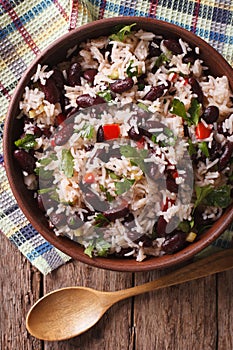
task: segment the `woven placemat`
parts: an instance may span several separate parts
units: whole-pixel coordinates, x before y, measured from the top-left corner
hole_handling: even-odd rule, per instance
[[[0,37],[1,58],[0,63],[0,104],[1,108],[0,121],[0,229],[18,248],[30,262],[44,274],[50,272],[65,263],[70,258],[55,248],[42,237],[29,223],[19,208],[12,194],[5,174],[2,144],[3,126],[8,105],[14,89],[22,74],[38,53],[59,37],[68,31],[88,22],[103,18],[118,16],[140,16],[156,18],[173,23],[195,33],[209,43],[224,56],[229,63],[233,66],[233,5],[231,0],[221,1],[187,1],[131,0],[84,0],[80,1],[50,0],[26,0],[8,1],[2,0],[0,4],[0,14],[1,18]],[[224,249],[231,246],[233,233],[230,227],[213,245],[201,253],[203,255],[219,249]]]

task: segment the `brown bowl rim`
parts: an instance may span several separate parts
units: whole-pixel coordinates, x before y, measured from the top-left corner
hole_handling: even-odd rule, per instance
[[[214,55],[216,58],[216,64],[221,64],[226,72],[228,77],[233,73],[233,69],[221,55],[205,41],[199,37],[183,28],[168,22],[150,18],[121,16],[123,17],[114,17],[91,22],[69,32],[58,38],[37,56],[25,71],[14,92],[8,108],[4,129],[3,138],[4,162],[9,183],[14,196],[20,208],[33,227],[49,242],[55,247],[59,249],[73,258],[91,266],[114,271],[127,272],[139,272],[167,268],[186,261],[190,259],[217,239],[233,220],[233,206],[229,207],[222,216],[209,230],[202,234],[201,239],[194,242],[187,247],[176,253],[159,257],[155,257],[149,258],[141,262],[137,262],[133,259],[117,258],[107,257],[109,258],[95,257],[91,258],[84,254],[83,248],[73,241],[66,237],[57,236],[50,230],[41,226],[32,210],[28,201],[23,195],[21,180],[15,171],[12,153],[12,143],[9,142],[9,133],[12,129],[12,118],[8,117],[13,114],[25,87],[29,83],[29,79],[38,63],[43,61],[50,51],[56,51],[56,47],[63,43],[72,41],[72,38],[81,34],[85,36],[84,30],[92,36],[93,28],[98,27],[112,26],[136,23],[140,26],[147,27],[151,24],[152,27],[157,27],[161,32],[161,29],[171,32],[187,41],[193,45],[203,48],[208,51],[209,56]]]

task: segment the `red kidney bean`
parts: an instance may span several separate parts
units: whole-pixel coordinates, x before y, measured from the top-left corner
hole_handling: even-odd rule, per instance
[[[44,212],[46,212],[46,209],[44,208],[48,208],[47,209],[52,207],[56,208],[58,203],[59,202],[57,202],[53,199],[49,197],[48,198],[48,194],[38,194],[37,198],[37,202],[40,209],[41,210]]]
[[[149,137],[147,138],[151,139],[153,134],[146,129],[141,127],[138,127],[139,133],[144,136]]]
[[[81,85],[81,75],[82,71],[81,66],[78,62],[75,62],[70,65],[70,66],[67,73],[67,78],[69,85],[74,87],[76,85]]]
[[[77,229],[81,227],[84,223],[78,215],[74,214],[74,215],[69,216],[67,220],[67,225],[72,229]]]
[[[171,177],[167,177],[166,180],[166,186],[167,190],[173,193],[178,193],[178,184],[176,184],[175,179],[174,179]]]
[[[193,53],[189,53],[183,57],[182,62],[188,64],[194,64],[194,63],[196,59],[195,55]]]
[[[124,79],[119,79],[115,81],[116,82],[110,84],[110,90],[113,92],[118,93],[122,93],[129,90],[133,87],[134,83],[133,79],[129,77]]]
[[[29,153],[22,149],[16,149],[13,154],[15,159],[16,159],[21,169],[25,171],[29,174],[35,173],[34,172],[34,170],[36,165],[36,161],[34,157]]]
[[[103,212],[109,210],[109,203],[105,201],[104,201],[90,189],[89,185],[84,184],[81,182],[80,181],[79,186],[86,201],[88,203],[92,206],[95,211],[99,212]]]
[[[219,160],[218,166],[219,170],[220,171],[224,170],[231,158],[233,151],[233,142],[228,141],[225,146],[225,149]]]
[[[161,52],[160,47],[161,40],[156,39],[152,39],[154,40],[149,44],[149,54],[147,58],[157,57],[160,56]],[[156,47],[152,44],[154,43],[157,46],[159,47]]]
[[[169,170],[167,170],[166,185],[167,190],[169,190],[169,191],[174,193],[178,193],[178,188],[179,188],[178,184],[176,184],[175,178],[173,176],[173,171]]]
[[[77,103],[79,107],[83,108],[87,108],[92,106],[95,105],[106,103],[106,102],[102,97],[98,96],[93,97],[88,94],[84,94],[77,97],[76,102]]]
[[[83,77],[91,84],[93,84],[94,80],[95,77],[98,72],[98,70],[96,69],[89,69],[85,71],[84,70]]]
[[[64,88],[65,80],[63,74],[59,69],[55,68],[53,68],[53,72],[52,76],[51,76],[55,83],[58,88],[62,90]]]
[[[179,231],[178,230],[175,234],[165,239],[165,240],[162,244],[162,250],[168,254],[174,253],[178,251],[184,247],[185,246],[187,234],[183,232]]]
[[[45,100],[46,100],[52,104],[55,104],[60,101],[60,92],[55,82],[51,76],[48,80],[47,78],[45,85],[42,85],[40,82],[39,85],[40,89],[44,92],[45,96]]]
[[[134,243],[136,243],[143,242],[143,246],[146,247],[151,247],[152,245],[152,240],[148,235],[144,234],[140,236],[140,237],[135,240],[134,239]]]
[[[203,93],[201,87],[199,83],[194,77],[190,77],[188,81],[191,86],[191,88],[192,92],[196,94],[197,96],[198,101],[199,103],[203,103]]]
[[[97,131],[96,141],[99,142],[103,142],[105,140],[104,137],[104,131],[102,126],[99,126],[98,130]]]
[[[136,132],[134,127],[132,126],[128,132],[128,134],[130,138],[131,139],[135,141],[139,141],[142,137],[142,135],[139,131],[138,133]]]
[[[62,213],[59,214],[53,213],[49,216],[49,218],[54,227],[57,228],[60,226],[62,226],[66,224],[66,216]]]
[[[158,219],[156,226],[156,230],[158,238],[159,237],[164,237],[166,236],[166,232],[167,222],[162,215]]]
[[[153,101],[160,97],[164,95],[170,87],[170,81],[167,85],[163,84],[155,86],[152,86],[152,87],[148,93],[144,96],[143,100],[146,100]]]
[[[63,126],[59,131],[55,133],[54,140],[55,140],[55,144],[59,146],[64,145],[69,139],[72,135],[74,130],[73,131],[74,125],[75,124],[71,123]]]
[[[104,211],[103,214],[109,221],[115,221],[117,219],[127,216],[129,213],[128,203],[124,202],[119,205],[120,206],[112,209],[107,210],[109,211]]]
[[[182,54],[182,48],[178,41],[171,39],[167,39],[169,40],[163,40],[163,43],[166,48],[174,54]]]
[[[205,108],[205,109],[201,117],[203,118],[206,123],[211,124],[212,124],[218,120],[219,114],[219,110],[217,106],[212,105]]]
[[[123,224],[127,226],[127,224],[132,223],[134,220],[134,215],[130,212],[129,214],[125,216],[123,221],[122,222]]]
[[[41,129],[37,126],[32,126],[28,129],[31,130],[36,138],[37,138],[41,137],[43,133]]]

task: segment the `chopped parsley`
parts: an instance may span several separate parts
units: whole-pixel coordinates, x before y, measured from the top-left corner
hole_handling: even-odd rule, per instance
[[[196,200],[194,204],[194,208],[195,208],[200,204],[203,202],[203,201],[207,196],[213,189],[214,188],[210,185],[206,185],[208,186],[201,186],[203,187],[196,186],[195,188],[196,196]]]
[[[201,112],[201,104],[197,102],[199,101],[197,99],[193,98],[191,101],[191,105],[188,111],[189,115],[190,113],[191,121],[190,121],[193,125],[197,125],[198,124]]]
[[[157,58],[155,62],[154,67],[157,68],[161,67],[164,63],[169,62],[170,60],[165,53],[161,53],[161,55]]]
[[[34,148],[37,144],[36,139],[35,141],[35,136],[31,134],[24,134],[26,135],[22,138],[21,138],[14,142],[17,147],[27,150],[34,149]]]
[[[126,36],[130,34],[131,32],[132,27],[136,25],[136,23],[133,23],[133,24],[125,26],[122,28],[118,30],[118,28],[116,28],[117,32],[117,33],[110,35],[109,39],[115,41],[119,41],[123,42]]]
[[[148,150],[144,149],[140,149],[138,150],[135,148],[129,145],[122,145],[124,146],[120,146],[120,150],[121,154],[122,155],[127,158],[130,158],[131,164],[136,165],[145,173],[145,164],[144,160],[147,156],[148,154]]]
[[[212,191],[208,193],[205,199],[207,205],[213,206],[221,208],[225,208],[229,206],[230,205],[232,201],[231,192],[231,186],[229,185],[224,185],[220,187],[212,189]]]
[[[110,90],[103,90],[105,91],[101,91],[96,94],[101,97],[107,102],[108,102],[112,101],[112,97],[111,92]]]
[[[207,144],[204,140],[203,142],[198,143],[198,147],[207,158],[209,157],[209,152]]]
[[[126,75],[127,73],[128,77],[132,77],[131,78],[135,76],[138,76],[138,68],[137,66],[133,66],[134,61],[132,60],[130,60],[130,63],[126,70]]]
[[[85,247],[84,253],[90,257],[91,259],[93,256],[93,254],[104,257],[105,256],[107,256],[110,246],[111,247],[110,243],[109,243],[102,238],[98,238],[94,243],[94,241],[90,241],[90,242],[86,248]]]
[[[73,167],[73,157],[70,151],[71,150],[63,149],[62,152],[62,157],[60,166],[60,170],[63,171],[63,172],[67,178],[71,178],[73,175],[74,170]]]
[[[101,191],[105,193],[107,201],[110,202],[112,202],[115,198],[115,197],[111,195],[107,189],[102,185],[100,184],[99,186]]]
[[[136,180],[132,179],[124,178],[123,181],[120,181],[115,183],[116,193],[118,195],[120,195],[126,192],[131,188],[135,181]]]
[[[98,213],[94,218],[95,222],[94,226],[97,227],[103,227],[108,225],[110,221],[101,213]]]
[[[201,106],[196,99],[192,99],[190,109],[189,107],[188,113],[187,113],[183,102],[178,99],[175,98],[172,102],[172,104],[170,112],[181,117],[187,122],[188,126],[195,125],[197,125],[198,124],[201,111]]]
[[[139,108],[144,110],[148,112],[149,111],[147,106],[141,102],[140,101],[137,105]]]
[[[80,133],[80,137],[84,138],[85,139],[91,140],[94,136],[94,134],[95,130],[93,125],[89,124],[85,124],[81,130]]]

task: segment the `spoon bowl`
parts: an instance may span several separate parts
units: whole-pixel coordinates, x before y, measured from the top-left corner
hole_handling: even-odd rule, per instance
[[[147,292],[178,284],[196,279],[233,268],[233,249],[228,249],[212,255],[185,266],[170,273],[154,281],[146,283],[142,285],[114,292],[104,292],[84,287],[71,287],[59,289],[52,292],[39,299],[29,311],[26,321],[26,325],[29,332],[38,339],[53,341],[65,340],[81,334],[89,329],[98,322],[103,315],[112,305],[121,300]]]
[[[30,312],[27,318],[27,327],[30,333],[39,339],[50,340],[65,340],[82,333],[92,327],[102,316],[107,308],[105,310],[100,294],[102,293],[92,289],[79,287],[70,287],[56,290],[46,295],[35,304],[33,308],[33,312]]]

